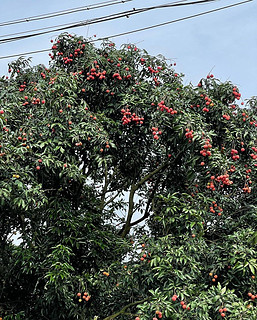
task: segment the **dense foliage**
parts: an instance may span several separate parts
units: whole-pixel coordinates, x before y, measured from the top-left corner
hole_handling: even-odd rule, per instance
[[[10,78],[2,77],[0,81],[0,226],[1,230],[0,265],[0,316],[4,319],[50,319],[127,320],[131,319],[204,320],[230,319],[257,320],[257,286],[255,275],[257,268],[257,180],[257,124],[256,99],[249,100],[246,106],[237,104],[241,100],[238,88],[229,82],[222,83],[210,74],[196,86],[183,84],[183,78],[162,56],[154,57],[130,44],[117,49],[112,42],[106,41],[99,48],[81,37],[61,34],[53,44],[49,69],[42,65],[31,67],[28,60],[21,58],[9,65]]]

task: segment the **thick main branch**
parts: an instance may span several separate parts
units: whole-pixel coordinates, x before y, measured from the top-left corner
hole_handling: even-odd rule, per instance
[[[129,233],[131,220],[134,212],[134,196],[137,189],[135,184],[132,184],[131,187],[129,195],[129,205],[127,217],[125,225],[123,228],[121,236],[124,238],[128,233]]]
[[[104,173],[104,183],[103,192],[101,198],[100,210],[103,210],[105,203],[105,197],[108,187],[108,172],[107,165],[105,162]]]
[[[138,301],[133,302],[127,305],[121,309],[121,310],[114,314],[103,319],[104,320],[112,320],[119,316],[120,315],[124,314],[128,308],[135,305],[140,304],[148,300],[150,298],[148,298]]]
[[[163,169],[168,165],[168,162],[165,162],[154,170],[141,179],[137,184],[132,184],[129,196],[129,205],[127,217],[125,225],[123,228],[121,236],[124,238],[129,232],[130,231],[132,216],[133,218],[134,208],[134,196],[136,191],[147,181],[153,176],[159,172]]]
[[[159,176],[155,184],[150,196],[149,196],[145,210],[144,215],[142,217],[135,221],[130,223],[130,227],[134,226],[135,225],[136,225],[141,222],[147,218],[148,218],[150,211],[150,207],[152,202],[160,180],[160,176]]]
[[[157,173],[161,171],[163,169],[168,166],[169,162],[167,161],[165,162],[154,170],[154,171],[151,172],[141,179],[136,185],[136,190],[147,181],[153,176]]]
[[[123,238],[129,233],[130,229],[133,224],[131,222],[133,216],[134,210],[134,197],[135,193],[141,186],[155,175],[160,172],[167,167],[172,163],[174,163],[178,158],[181,155],[182,151],[180,151],[173,160],[172,162],[168,161],[166,161],[158,167],[153,171],[149,173],[141,179],[138,183],[134,184],[131,185],[131,188],[129,198],[129,206],[128,213],[125,225],[121,231],[121,235]],[[142,220],[139,219],[138,222],[143,220],[147,215],[147,212]],[[154,195],[155,194],[151,195],[154,196]]]

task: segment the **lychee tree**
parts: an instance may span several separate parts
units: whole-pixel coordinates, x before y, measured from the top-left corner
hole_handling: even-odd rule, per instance
[[[257,312],[256,255],[257,244],[256,215],[257,126],[256,99],[252,97],[244,107],[238,87],[229,82],[222,83],[210,73],[196,85],[183,85],[183,75],[176,73],[174,63],[169,64],[163,56],[154,57],[132,44],[127,44],[118,49],[111,41],[104,41],[100,47],[93,45],[91,40],[63,33],[52,44],[49,68],[42,65],[32,67],[29,60],[21,58],[9,65],[10,76],[0,78],[0,213],[1,238],[0,273],[0,316],[4,319],[121,319],[175,319],[256,319]]]

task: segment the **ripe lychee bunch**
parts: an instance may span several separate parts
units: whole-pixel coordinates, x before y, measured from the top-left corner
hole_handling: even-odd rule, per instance
[[[159,139],[159,135],[163,134],[162,133],[162,131],[159,131],[158,127],[152,127],[152,131],[153,137],[156,141],[157,140]]]
[[[177,111],[172,108],[173,107],[168,107],[166,106],[164,101],[163,100],[159,102],[157,108],[157,110],[164,111],[166,111],[168,113],[173,114],[171,115],[177,114]]]
[[[232,149],[231,152],[231,156],[234,161],[238,160],[239,158],[238,151],[236,149]]]
[[[186,130],[185,137],[190,141],[188,142],[192,142],[192,139],[194,135],[193,134],[193,130],[191,130],[188,128],[186,128]]]
[[[125,125],[130,123],[139,124],[143,124],[144,118],[139,116],[135,114],[137,113],[131,113],[131,112],[129,108],[126,109],[122,109],[121,112],[123,115],[122,120],[122,124]]]
[[[229,120],[230,120],[230,116],[226,114],[224,114],[223,117],[224,119]]]
[[[220,308],[219,310],[221,317],[225,317],[226,316],[225,312],[227,312],[227,308]]]
[[[218,176],[215,180],[221,183],[221,187],[223,187],[225,185],[229,185],[233,184],[233,180],[232,182],[229,178],[229,174],[227,172],[226,174]]]
[[[211,152],[212,151],[208,150],[212,148],[212,145],[210,143],[210,139],[206,139],[205,142],[204,147],[203,145],[203,150],[200,151],[200,154],[203,156],[211,156]]]
[[[239,100],[241,98],[241,94],[238,92],[238,88],[237,87],[233,87],[233,92],[232,92],[235,98],[235,99]]]

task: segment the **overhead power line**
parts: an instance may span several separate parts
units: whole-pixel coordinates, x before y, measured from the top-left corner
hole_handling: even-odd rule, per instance
[[[104,37],[92,40],[87,41],[88,43],[104,40],[111,38],[114,38],[130,34],[147,30],[166,25],[186,20],[190,19],[204,15],[219,11],[230,8],[250,2],[254,1],[252,0],[246,0],[241,2],[233,4],[218,8],[192,15],[177,19],[161,23],[146,27],[133,30]],[[52,49],[42,49],[44,50],[39,50],[33,51],[17,54],[5,56],[0,57],[0,60],[10,58],[27,55],[40,53],[45,52],[50,50]]]
[[[120,12],[105,16],[74,23],[72,24],[68,24],[56,25],[51,27],[47,27],[34,30],[30,30],[29,32],[41,31],[42,32],[31,33],[23,36],[22,33],[15,33],[20,35],[15,37],[9,37],[16,34],[11,34],[0,37],[7,37],[0,40],[0,44],[29,38],[46,34],[54,32],[57,32],[65,30],[69,28],[75,28],[83,26],[88,25],[109,21],[122,18],[127,17],[127,18],[133,15],[145,12],[152,10],[167,8],[175,7],[192,5],[208,3],[213,2],[218,0],[196,0],[198,1],[184,2],[179,1],[167,4],[164,4],[156,6],[141,8],[137,8],[139,9],[134,8],[130,10]],[[46,29],[51,29],[53,30],[42,31]]]
[[[86,6],[78,7],[70,9],[43,14],[14,20],[7,21],[0,23],[0,27],[5,26],[22,23],[35,21],[45,19],[51,18],[55,17],[74,13],[89,10],[110,6],[118,4],[122,4],[124,3],[134,1],[132,0],[111,0],[107,1],[101,2],[97,4],[90,4]]]
[[[18,35],[20,35],[33,32],[51,29],[61,27],[72,27],[78,25],[76,24],[80,24],[83,25],[92,23],[91,24],[95,21],[97,21],[94,23],[102,22],[100,21],[106,19],[111,18],[118,18],[138,13],[141,13],[137,11],[144,9],[137,9],[133,8],[133,9],[116,13],[109,15],[91,19],[89,19],[82,21],[76,22],[72,24],[68,23],[56,25],[48,27],[39,28],[21,32],[12,33],[10,34],[0,35],[0,38],[4,38],[13,36]],[[180,3],[188,0],[182,0],[171,3],[169,4],[174,6]],[[207,0],[203,0],[201,1],[196,1],[199,2],[199,3],[209,1]],[[5,41],[5,39],[1,39],[0,41]],[[216,0],[209,0],[210,1],[218,1]],[[56,30],[51,31],[49,30],[49,32],[53,32]]]
[[[207,11],[192,15],[181,18],[180,18],[166,22],[157,24],[150,26],[141,28],[126,32],[121,33],[106,37],[99,38],[96,40],[92,40],[91,42],[104,40],[106,39],[113,38],[130,34],[143,31],[170,24],[186,20],[204,15],[219,11],[233,7],[250,2],[254,1],[252,0],[246,0],[238,3],[234,4],[233,4],[218,8]]]

